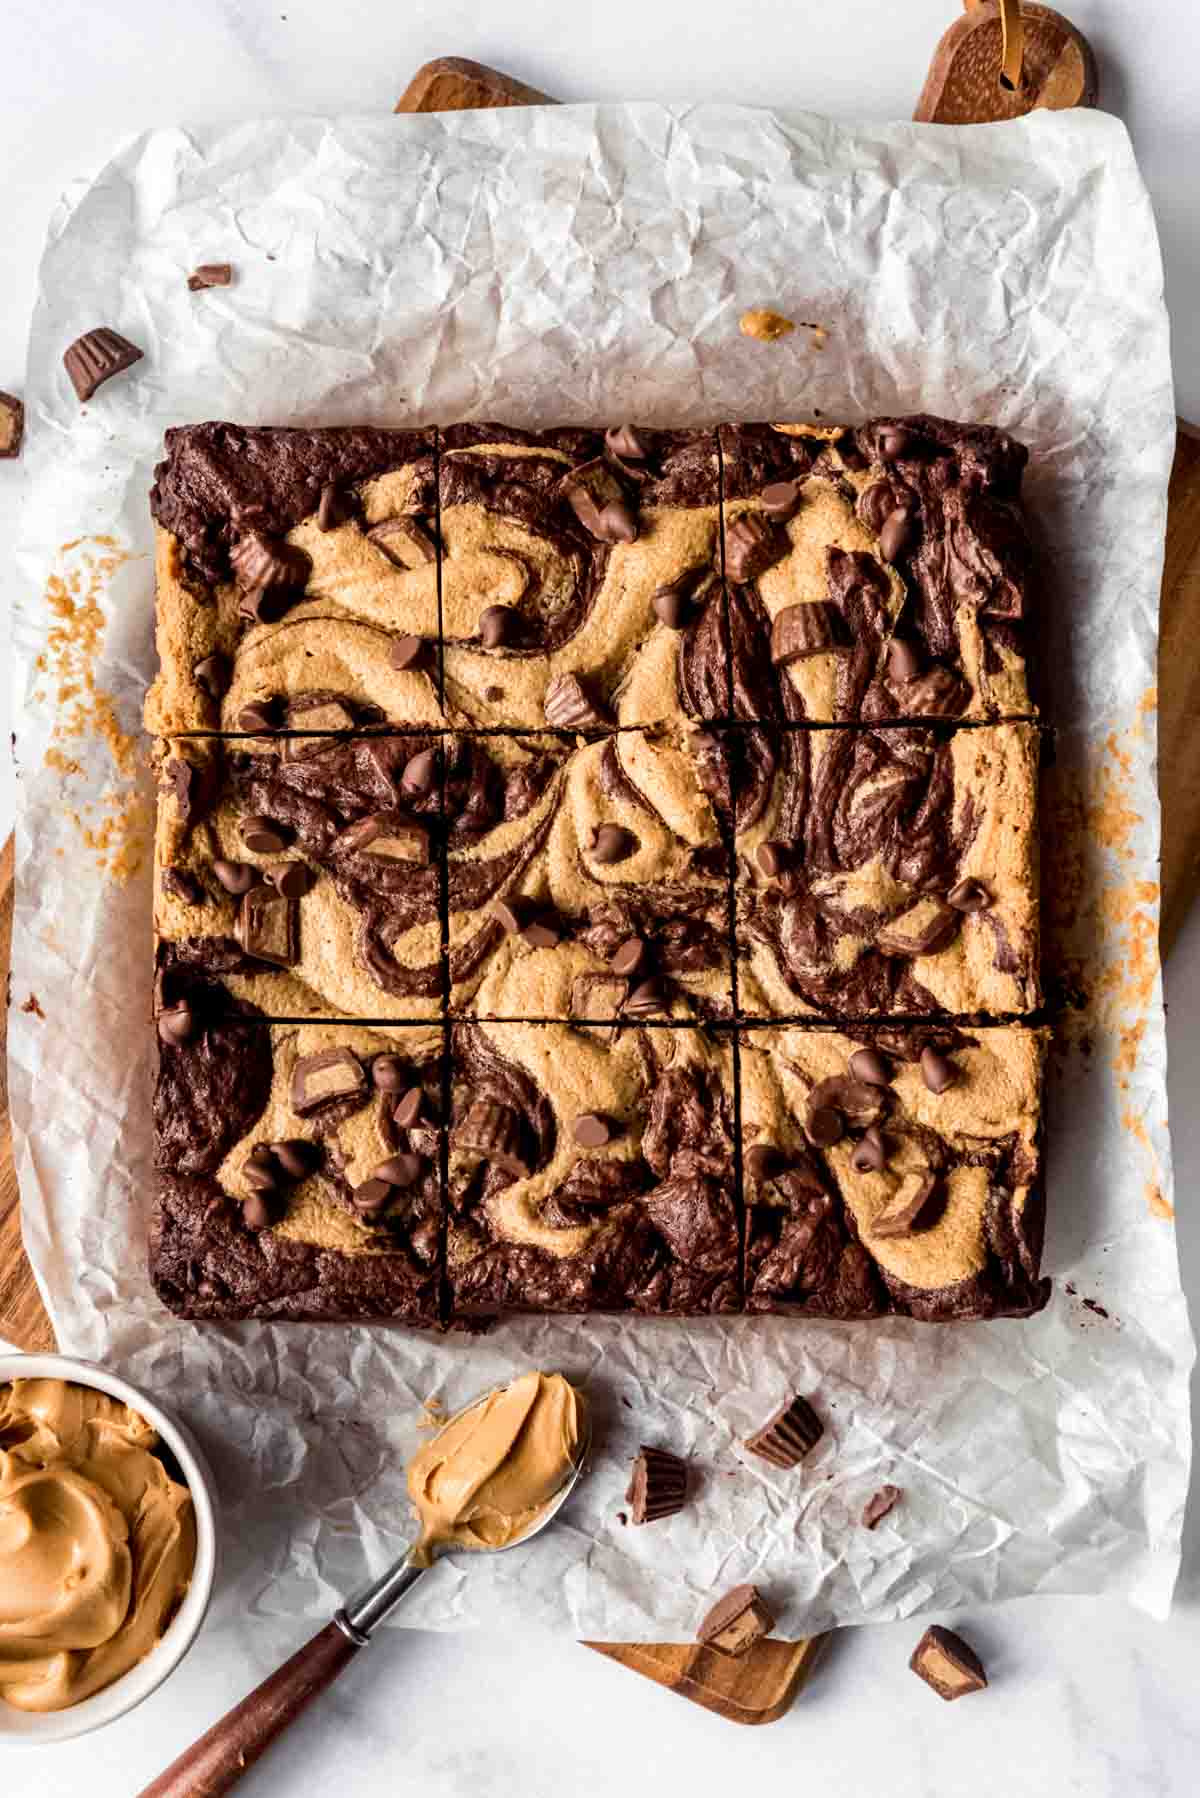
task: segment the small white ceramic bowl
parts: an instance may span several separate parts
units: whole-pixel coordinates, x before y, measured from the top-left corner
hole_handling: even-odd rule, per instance
[[[101,1391],[134,1408],[153,1425],[178,1464],[193,1498],[197,1537],[196,1561],[188,1592],[164,1635],[148,1655],[111,1685],[73,1707],[49,1713],[24,1712],[0,1700],[0,1749],[25,1745],[40,1746],[81,1736],[121,1717],[152,1693],[180,1663],[199,1631],[211,1598],[217,1567],[217,1536],[214,1480],[197,1445],[185,1427],[146,1392],[96,1364],[63,1356],[0,1353],[0,1385],[19,1378],[58,1378]]]

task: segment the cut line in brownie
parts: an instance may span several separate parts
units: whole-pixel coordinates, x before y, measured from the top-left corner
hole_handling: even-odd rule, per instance
[[[458,1015],[507,1018],[606,1019],[628,1009],[643,1019],[700,1013],[711,1018],[731,1016],[728,855],[725,759],[718,739],[679,720],[650,731],[622,731],[601,739],[572,742],[540,735],[455,739],[446,779],[448,929],[451,1008]]]
[[[720,427],[734,716],[773,722],[874,722],[896,718],[1003,718],[1032,714],[1025,661],[1031,553],[1019,503],[1026,449],[1001,430],[922,416],[876,419],[856,428],[728,424]]]
[[[726,735],[735,800],[738,1006],[746,1017],[997,1016],[1028,1014],[1041,1004],[1039,974],[1037,792],[1041,732],[1029,723],[952,729],[914,726],[821,730],[767,728]]]
[[[713,1315],[739,1309],[740,1215],[735,1191],[733,1046],[729,1038],[696,1029],[476,1022],[452,1026],[447,1265],[454,1317],[525,1312],[637,1312],[650,1315]]]
[[[150,1271],[157,1293],[171,1311],[188,1318],[391,1319],[424,1326],[438,1323],[441,1309],[443,1034],[440,1024],[378,1031],[334,1017],[302,1024],[268,1023],[207,979],[186,981],[187,1024],[178,1041],[161,1034],[154,1106],[156,1193],[150,1243]]]
[[[958,1029],[938,1023],[911,1027],[861,1026],[844,1031],[787,1026],[744,1028],[739,1034],[741,1141],[746,1217],[746,1309],[755,1312],[851,1319],[897,1313],[928,1321],[1028,1314],[1044,1306],[1051,1286],[1039,1276],[1045,1210],[1041,1171],[1042,1076],[1049,1031],[1017,1025]]]
[[[169,1003],[177,975],[207,972],[269,1016],[302,1017],[334,1010],[350,1018],[399,1020],[440,1018],[444,1009],[442,819],[446,739],[416,733],[359,737],[176,738],[155,745],[159,788],[154,907],[158,1004]]]

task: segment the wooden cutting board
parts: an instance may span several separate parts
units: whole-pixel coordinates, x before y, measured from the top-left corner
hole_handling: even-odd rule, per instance
[[[1164,811],[1161,942],[1165,956],[1200,882],[1200,656],[1194,647],[1200,639],[1200,433],[1181,423],[1171,484],[1161,619],[1159,687],[1160,784]],[[588,1644],[602,1654],[734,1722],[759,1725],[780,1718],[805,1683],[827,1638],[795,1643],[764,1641],[739,1660],[729,1660],[695,1644]],[[3,1052],[7,1013],[0,1013],[0,1334],[29,1351],[54,1349],[54,1339],[21,1243]],[[545,95],[493,70],[461,59],[445,58],[426,65],[416,74],[395,110],[413,112],[554,103]],[[0,971],[9,968],[13,903],[13,847],[11,838],[0,856]],[[17,990],[10,1002],[23,1006],[30,996]]]

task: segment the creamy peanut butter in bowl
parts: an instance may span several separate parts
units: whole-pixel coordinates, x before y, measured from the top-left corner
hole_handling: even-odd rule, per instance
[[[148,1394],[96,1365],[59,1356],[0,1354],[0,1747],[66,1740],[111,1722],[148,1696],[178,1664],[199,1631],[217,1571],[213,1480],[189,1432]]]

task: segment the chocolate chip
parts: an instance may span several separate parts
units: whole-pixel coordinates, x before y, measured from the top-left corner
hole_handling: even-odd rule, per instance
[[[885,520],[879,535],[880,552],[886,562],[894,563],[910,544],[914,533],[912,510],[907,506],[899,506],[892,510]]]
[[[355,1209],[366,1215],[375,1215],[384,1209],[391,1197],[393,1189],[392,1184],[385,1179],[373,1177],[353,1189],[351,1197]]]
[[[375,1057],[369,1066],[372,1083],[377,1090],[387,1093],[401,1092],[410,1076],[408,1065],[399,1057],[394,1055],[384,1054]]]
[[[855,1127],[864,1128],[879,1121],[887,1103],[883,1089],[876,1085],[858,1080],[847,1074],[829,1076],[815,1085],[808,1096],[809,1108],[833,1107]]]
[[[591,697],[583,683],[576,675],[561,674],[554,677],[547,686],[543,701],[543,710],[547,723],[557,728],[579,729],[608,727],[613,722],[611,714]]]
[[[955,885],[947,895],[947,903],[959,911],[966,913],[974,913],[988,908],[991,903],[991,897],[986,887],[973,878],[966,878]]]
[[[349,508],[337,483],[328,481],[322,487],[317,512],[317,527],[324,534],[343,524],[349,515]]]
[[[561,940],[561,933],[555,923],[545,916],[535,919],[524,926],[520,932],[521,940],[533,949],[554,948]]]
[[[504,688],[494,685],[489,685],[484,692],[484,697],[487,702],[493,704],[497,703],[504,698]]]
[[[250,703],[239,711],[237,721],[239,730],[256,733],[273,732],[278,729],[278,719],[275,707],[272,701]]]
[[[201,883],[196,876],[186,869],[171,867],[167,867],[162,870],[161,883],[163,890],[189,905],[198,906],[205,903],[207,895]]]
[[[287,862],[263,871],[263,879],[279,893],[290,899],[299,899],[310,891],[317,877],[308,866],[299,862]]]
[[[786,480],[769,484],[761,490],[759,497],[762,510],[771,520],[786,521],[796,512],[800,500],[800,483]]]
[[[929,1045],[921,1051],[920,1068],[925,1085],[932,1093],[940,1095],[956,1082],[959,1076],[959,1070],[956,1065]]]
[[[573,1132],[576,1143],[585,1148],[599,1148],[608,1144],[612,1139],[613,1132],[609,1122],[603,1115],[596,1113],[588,1113],[577,1117],[574,1122]]]
[[[619,944],[610,959],[609,965],[613,972],[625,977],[629,977],[644,971],[648,961],[647,945],[642,938],[634,936],[626,939]]]
[[[407,671],[419,668],[426,658],[426,641],[416,634],[406,633],[397,638],[391,645],[389,652],[390,666],[399,671]]]
[[[306,1178],[312,1171],[319,1157],[319,1151],[315,1145],[304,1139],[290,1139],[270,1144],[271,1152],[285,1173],[294,1180]]]
[[[652,977],[641,982],[628,994],[621,1009],[626,1016],[636,1019],[641,1019],[669,1013],[670,1003],[668,994],[663,984],[659,979]]]
[[[682,577],[675,581],[656,588],[652,596],[652,605],[657,618],[670,629],[679,630],[686,626],[692,614],[690,591],[693,583],[690,577]]]
[[[907,684],[918,677],[923,667],[923,659],[915,646],[905,638],[893,637],[888,646],[887,665],[889,678],[899,684]]]
[[[499,900],[494,902],[491,909],[492,915],[500,924],[505,933],[509,935],[518,935],[524,927],[527,914],[520,900]]]
[[[432,748],[420,752],[406,763],[401,778],[401,786],[405,793],[415,797],[425,796],[433,789],[437,776],[437,751]]]
[[[68,347],[63,356],[63,364],[81,403],[89,401],[102,383],[133,365],[143,357],[143,352],[120,334],[106,327],[100,327],[84,334]]]
[[[273,1157],[271,1166],[259,1162],[249,1161],[243,1171],[243,1180],[254,1191],[264,1193],[275,1192],[279,1185]]]
[[[242,1202],[242,1217],[247,1228],[253,1231],[260,1231],[270,1227],[274,1220],[277,1204],[271,1203],[271,1196],[263,1192],[253,1192]]]
[[[195,292],[218,287],[226,287],[232,284],[233,266],[227,262],[199,265],[188,278],[187,285],[189,291]]]
[[[618,457],[626,460],[637,461],[645,460],[650,451],[634,425],[627,424],[608,428],[605,434],[605,445]]]
[[[196,663],[192,669],[193,679],[210,700],[218,704],[228,688],[230,677],[230,668],[227,659],[219,653],[215,652]]]
[[[882,1133],[878,1127],[873,1125],[868,1128],[860,1142],[856,1146],[851,1158],[851,1165],[858,1172],[880,1172],[885,1166],[888,1160],[886,1143]]]
[[[847,633],[838,607],[829,601],[810,601],[783,608],[772,621],[770,645],[771,660],[778,666],[786,666],[796,661],[847,648]]]
[[[266,855],[277,854],[289,845],[292,834],[290,830],[261,815],[254,814],[242,819],[239,827],[241,838],[246,847],[256,854]]]
[[[377,1166],[373,1173],[373,1178],[386,1181],[392,1187],[402,1189],[409,1187],[419,1178],[422,1167],[421,1157],[412,1153],[398,1153],[388,1158]]]
[[[725,562],[729,578],[736,583],[748,583],[789,553],[790,541],[786,533],[760,513],[742,513],[727,526],[725,534]]]
[[[158,1035],[163,1042],[177,1047],[190,1040],[195,1033],[195,1020],[190,1004],[185,1000],[181,1000],[159,1012],[157,1022]]]
[[[787,871],[791,860],[790,846],[781,842],[772,840],[760,844],[757,849],[755,858],[760,869],[769,879],[775,880]]]
[[[267,1143],[258,1143],[251,1149],[248,1159],[248,1164],[274,1169],[275,1159],[272,1148]]]
[[[874,1086],[887,1087],[891,1082],[891,1068],[885,1056],[875,1049],[861,1048],[852,1053],[848,1063],[849,1073],[857,1080]]]
[[[594,859],[602,865],[610,865],[622,862],[634,854],[639,848],[638,838],[625,827],[607,822],[593,829],[590,846]]]
[[[878,443],[878,453],[880,461],[889,462],[895,460],[904,455],[911,445],[911,433],[902,427],[891,427],[881,433]]]
[[[397,1103],[392,1114],[394,1121],[399,1128],[406,1130],[414,1128],[421,1120],[425,1097],[423,1090],[418,1086],[411,1086]]]
[[[783,1169],[784,1157],[775,1145],[767,1143],[754,1143],[746,1150],[745,1161],[746,1170],[751,1180],[761,1183],[771,1180]]]
[[[833,1106],[809,1106],[806,1113],[805,1130],[810,1140],[819,1147],[830,1147],[839,1142],[845,1134],[845,1121],[841,1112]]]
[[[481,644],[485,649],[497,649],[510,642],[515,634],[517,615],[513,608],[502,605],[493,605],[484,609],[479,618],[478,627]]]

